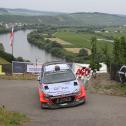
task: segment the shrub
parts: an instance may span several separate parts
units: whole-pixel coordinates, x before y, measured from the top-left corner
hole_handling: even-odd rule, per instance
[[[12,62],[14,59],[14,58],[11,54],[4,52],[0,50],[0,57],[1,57],[8,61],[8,62]]]
[[[50,52],[51,52],[52,55],[57,57],[62,58],[64,57],[64,53],[62,49],[58,48],[52,48]]]
[[[0,50],[4,52],[5,51],[4,47],[2,43],[0,43]]]

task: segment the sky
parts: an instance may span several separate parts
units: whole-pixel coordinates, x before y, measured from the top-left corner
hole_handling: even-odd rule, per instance
[[[0,0],[0,7],[7,8],[22,8],[36,10],[45,11],[62,12],[95,12],[99,12],[115,14],[125,14],[126,16],[126,0]]]

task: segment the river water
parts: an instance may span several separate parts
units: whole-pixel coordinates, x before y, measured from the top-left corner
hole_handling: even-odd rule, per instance
[[[48,53],[43,50],[39,49],[38,48],[34,46],[29,43],[28,44],[27,38],[27,34],[31,32],[31,30],[26,30],[24,31],[20,30],[22,31],[18,31],[14,33],[14,46],[13,53],[15,57],[19,57],[20,56],[27,60],[29,60],[34,63],[35,63],[37,59],[38,63],[43,63],[48,61],[52,61],[61,60],[57,58],[52,56],[52,55]],[[11,53],[12,53],[11,46],[10,48],[9,41],[9,34],[4,34],[0,35],[0,43],[3,43],[4,47],[6,52]]]

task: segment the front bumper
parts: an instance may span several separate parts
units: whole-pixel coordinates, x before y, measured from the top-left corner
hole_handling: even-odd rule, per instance
[[[42,103],[42,108],[44,108],[47,109],[45,108],[52,109],[64,108],[77,106],[85,103],[86,102],[86,98],[84,98],[80,100],[67,103],[59,104],[52,104],[46,103]]]

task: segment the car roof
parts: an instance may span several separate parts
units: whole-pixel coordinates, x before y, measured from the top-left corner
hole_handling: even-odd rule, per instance
[[[67,62],[61,61],[50,61],[52,62],[47,62],[42,65],[44,66],[54,64],[62,64]]]
[[[43,68],[44,72],[54,72],[55,71],[55,67],[58,66],[60,69],[60,71],[66,70],[70,69],[69,65],[67,63],[59,61],[55,61],[51,62],[48,62],[43,65]]]

